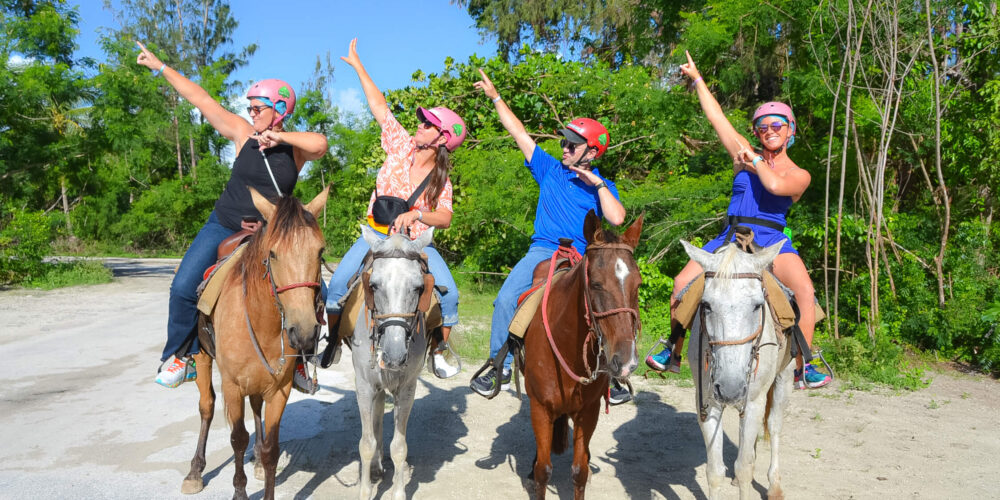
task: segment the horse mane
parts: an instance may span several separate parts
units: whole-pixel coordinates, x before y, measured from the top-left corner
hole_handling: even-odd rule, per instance
[[[296,198],[292,196],[278,198],[272,219],[264,224],[251,239],[243,256],[243,273],[246,279],[253,276],[263,276],[266,270],[263,262],[270,247],[270,242],[277,241],[287,245],[296,245],[297,230],[304,228],[318,228],[318,224],[314,216],[304,208],[303,204]]]
[[[736,266],[737,259],[743,252],[734,244],[729,244],[721,248],[722,257],[719,263],[718,269],[715,269],[716,277],[722,280],[722,287],[728,286],[734,281],[733,279],[738,273]]]

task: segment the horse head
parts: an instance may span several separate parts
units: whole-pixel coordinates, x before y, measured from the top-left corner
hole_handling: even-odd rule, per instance
[[[428,229],[414,240],[398,233],[382,240],[369,226],[362,225],[363,238],[370,245],[373,258],[371,270],[362,275],[366,303],[374,315],[375,341],[377,348],[380,365],[389,370],[401,370],[406,363],[412,338],[423,328],[423,315],[429,308],[434,281],[427,268],[426,259],[421,250],[433,242],[433,228]]]
[[[748,394],[750,381],[762,337],[774,337],[774,327],[762,284],[761,274],[772,262],[779,252],[783,241],[755,253],[746,253],[732,243],[712,254],[681,240],[687,254],[705,270],[706,281],[698,315],[691,330],[698,329],[698,343],[708,339],[708,360],[712,389],[716,398],[724,404],[743,404]],[[703,358],[692,362],[704,363]]]
[[[272,203],[253,188],[249,188],[255,206],[267,223],[257,234],[252,245],[256,246],[247,253],[256,257],[250,265],[255,266],[262,265],[270,282],[271,291],[282,317],[282,326],[287,333],[291,347],[301,352],[312,352],[318,339],[320,328],[316,313],[317,302],[320,291],[321,263],[325,242],[316,218],[326,204],[329,191],[329,185],[305,206],[292,196],[280,198],[276,203]]]
[[[634,251],[638,243],[644,219],[643,214],[619,237],[616,233],[603,229],[600,218],[591,209],[584,220],[584,233],[587,243],[587,249],[584,257],[587,288],[585,293],[589,302],[591,324],[602,345],[611,374],[615,377],[627,377],[638,365],[636,341],[640,326],[638,311],[638,289],[641,283],[641,276],[634,257]]]

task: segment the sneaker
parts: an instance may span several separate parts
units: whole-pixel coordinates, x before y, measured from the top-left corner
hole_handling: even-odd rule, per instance
[[[439,378],[444,379],[450,378],[458,374],[461,368],[461,362],[457,359],[457,355],[452,351],[447,343],[442,342],[433,353],[432,360],[433,373]],[[449,358],[454,358],[455,363],[449,362]]]
[[[488,397],[492,395],[497,383],[496,370],[490,370],[489,372],[471,381],[470,386],[474,391],[483,396]],[[511,372],[508,368],[504,368],[500,383],[500,389],[505,390],[509,388],[511,377]]]
[[[801,390],[808,389],[803,378],[803,371],[799,369],[794,369],[794,389]]]
[[[819,388],[825,386],[831,381],[831,377],[823,373],[817,371],[815,367],[811,363],[805,365],[804,375],[803,378],[806,386],[810,388]]]
[[[632,396],[627,387],[622,385],[616,380],[612,380],[609,390],[609,405],[618,405],[632,400]]]
[[[647,356],[645,361],[648,367],[658,372],[669,371],[673,373],[680,373],[680,360],[679,358],[675,360],[671,359],[671,347],[669,347],[656,354]]]
[[[171,388],[175,388],[187,381],[192,381],[196,380],[197,375],[195,363],[193,359],[188,362],[182,359],[175,358],[172,364],[158,373],[155,382],[165,387]]]
[[[318,380],[315,378],[311,378],[307,373],[305,363],[299,362],[296,366],[293,378],[293,388],[305,394],[310,395],[315,394],[318,389]]]

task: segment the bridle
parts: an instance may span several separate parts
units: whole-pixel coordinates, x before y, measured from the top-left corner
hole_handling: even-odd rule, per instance
[[[381,349],[381,341],[386,328],[393,326],[398,326],[404,328],[407,348],[408,349],[416,332],[426,334],[425,314],[429,308],[430,295],[433,291],[433,278],[430,274],[426,255],[422,253],[400,255],[396,253],[370,252],[365,261],[365,268],[369,268],[373,265],[375,260],[382,258],[401,258],[416,261],[420,266],[424,279],[424,289],[415,309],[410,312],[396,312],[382,313],[378,312],[370,282],[371,271],[362,271],[362,284],[365,296],[367,315],[371,325],[370,331],[371,349],[369,360],[370,368],[374,370],[377,351]]]
[[[597,320],[617,314],[628,314],[632,318],[633,328],[632,337],[636,339],[641,328],[641,322],[637,309],[629,307],[615,308],[603,311],[595,311],[592,306],[589,291],[589,259],[579,254],[573,246],[565,247],[561,245],[551,258],[541,305],[543,324],[550,346],[564,371],[578,383],[586,385],[595,381],[600,373],[610,373],[608,369],[601,366],[602,359],[606,365],[605,336]],[[588,332],[583,344],[583,361],[587,376],[577,375],[565,360],[555,343],[548,318],[548,301],[554,271],[560,257],[568,259],[575,266],[583,259],[585,316]],[[594,243],[587,246],[587,253],[612,250],[624,250],[633,255],[634,249],[625,243]],[[598,354],[595,368],[590,368],[587,354],[591,345],[595,340],[598,344]]]
[[[280,371],[285,365],[285,340],[287,328],[284,307],[280,299],[279,293],[298,288],[313,288],[318,298],[318,292],[321,288],[321,284],[317,281],[306,281],[293,283],[279,287],[275,283],[270,261],[270,256],[266,256],[262,262],[265,268],[263,279],[269,279],[270,293],[279,312],[281,323],[280,337],[281,345],[281,352],[278,362]],[[244,316],[250,339],[258,357],[271,375],[277,374],[265,357],[251,323],[247,306],[247,292],[246,265],[242,262],[241,267]],[[320,266],[323,260],[320,258]],[[301,353],[294,356],[302,356]]]
[[[713,348],[717,346],[731,346],[742,345],[752,342],[751,354],[746,371],[746,383],[748,387],[742,404],[739,408],[741,419],[744,413],[749,395],[749,386],[751,375],[755,376],[759,367],[759,348],[765,345],[779,345],[773,341],[761,344],[762,334],[765,322],[764,310],[761,309],[760,322],[757,328],[752,334],[737,340],[711,340],[712,336],[708,329],[705,317],[705,308],[702,304],[699,308],[699,319],[703,333],[699,338],[699,352],[698,375],[699,381],[697,393],[700,420],[705,421],[707,417],[708,405],[704,403],[703,388],[703,371],[708,369],[713,360]],[[767,299],[767,291],[763,284],[763,278],[761,273],[738,273],[730,275],[718,276],[716,272],[708,271],[703,274],[706,279],[714,278],[725,279],[754,279],[759,281],[764,295],[764,305],[771,313],[773,318],[774,312],[769,306]],[[708,349],[705,350],[705,339],[708,339]]]

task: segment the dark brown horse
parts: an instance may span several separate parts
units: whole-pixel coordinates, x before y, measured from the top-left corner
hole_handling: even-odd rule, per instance
[[[315,313],[320,287],[320,267],[324,241],[315,217],[326,204],[329,187],[305,206],[293,197],[281,198],[275,206],[251,187],[253,202],[267,223],[252,239],[225,284],[213,313],[207,320],[214,328],[215,357],[221,376],[226,415],[230,426],[235,468],[234,480],[234,499],[247,499],[244,455],[250,438],[244,425],[245,399],[249,397],[254,416],[256,435],[257,476],[265,481],[264,498],[273,500],[278,453],[279,425],[291,388],[296,359],[300,351],[313,352],[320,327]],[[215,395],[212,383],[212,358],[204,348],[195,356],[200,397],[201,432],[191,469],[182,486],[182,493],[196,493],[203,488],[202,472],[205,466],[205,445],[214,411]]]
[[[536,498],[544,498],[551,473],[551,452],[562,453],[569,444],[568,419],[572,417],[574,453],[572,472],[575,488],[575,498],[582,499],[589,472],[589,443],[599,416],[601,398],[608,393],[609,376],[627,377],[637,366],[636,340],[640,326],[638,311],[638,288],[642,280],[633,255],[641,232],[643,217],[639,217],[621,236],[602,228],[600,218],[590,211],[585,219],[584,232],[588,244],[586,254],[560,279],[550,286],[547,296],[525,333],[525,386],[530,399],[531,416],[536,442],[536,457],[533,470]]]

